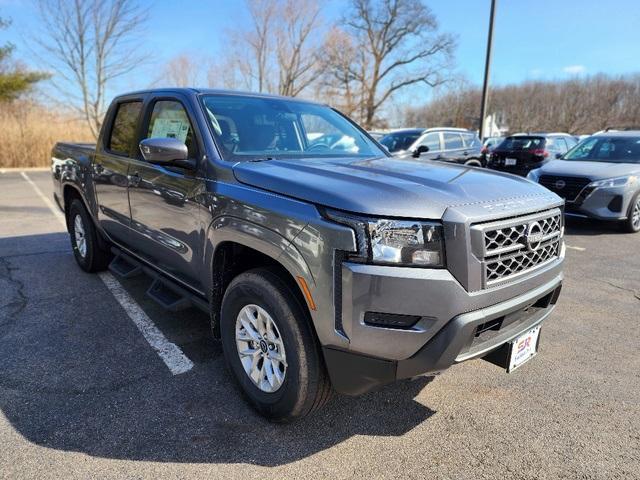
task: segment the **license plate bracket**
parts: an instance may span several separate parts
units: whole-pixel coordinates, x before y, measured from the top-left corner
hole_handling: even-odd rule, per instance
[[[517,159],[515,158],[505,158],[505,166],[513,166],[517,165]]]
[[[510,373],[523,365],[537,355],[538,350],[541,326],[538,325],[510,342],[509,353],[508,357],[509,361],[507,367],[507,373]]]

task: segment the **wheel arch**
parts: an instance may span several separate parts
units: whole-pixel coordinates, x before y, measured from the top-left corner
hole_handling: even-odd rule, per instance
[[[219,336],[219,319],[222,299],[229,284],[239,274],[255,268],[266,267],[278,274],[290,288],[311,320],[314,303],[308,301],[302,286],[303,284],[310,286],[314,284],[314,280],[304,259],[291,242],[279,234],[260,225],[234,217],[224,217],[212,222],[208,232],[205,250],[205,265],[209,271],[209,282],[207,290],[211,307],[211,325],[215,336]]]

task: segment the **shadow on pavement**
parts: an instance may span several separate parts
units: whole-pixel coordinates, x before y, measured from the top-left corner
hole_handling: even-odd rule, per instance
[[[565,225],[566,233],[577,235],[587,235],[592,236],[618,234],[624,234],[618,222],[610,221],[600,221],[592,219],[565,216]]]
[[[97,276],[80,272],[69,250],[8,256],[6,251],[16,249],[15,239],[0,239],[0,287],[5,291],[0,308],[0,408],[15,430],[37,445],[64,451],[75,451],[106,458],[174,462],[223,463],[248,463],[267,466],[286,464],[312,455],[358,435],[397,436],[404,434],[436,413],[413,399],[431,380],[426,378],[402,382],[358,398],[337,396],[321,411],[295,424],[275,425],[263,420],[245,403],[225,367],[219,342],[210,339],[206,316],[195,312],[163,313],[163,318],[155,318],[156,312],[139,300],[142,306],[171,340],[177,342],[195,363],[193,371],[173,377]],[[25,240],[33,247],[36,241],[45,250],[50,241],[59,239],[58,234]],[[189,334],[177,340],[166,331],[187,329]]]

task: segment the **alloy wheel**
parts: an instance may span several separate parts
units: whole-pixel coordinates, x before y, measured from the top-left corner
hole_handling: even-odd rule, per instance
[[[87,246],[86,242],[85,231],[83,223],[81,216],[77,214],[74,219],[74,234],[75,242],[78,252],[82,258],[85,258],[87,251]]]
[[[285,379],[287,366],[284,344],[276,323],[268,312],[258,305],[250,304],[243,307],[237,315],[235,330],[237,351],[244,371],[254,384],[263,392],[270,393],[276,392],[282,385]]]

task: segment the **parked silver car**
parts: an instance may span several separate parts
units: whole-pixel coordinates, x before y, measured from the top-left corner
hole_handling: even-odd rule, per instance
[[[632,131],[603,132],[590,137],[582,141],[558,160],[554,160],[529,173],[528,178],[541,184],[566,200],[566,214],[571,215],[620,222],[628,232],[640,232],[640,130]]]

